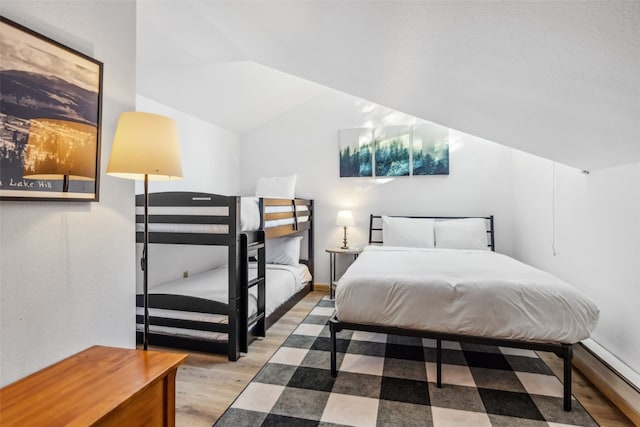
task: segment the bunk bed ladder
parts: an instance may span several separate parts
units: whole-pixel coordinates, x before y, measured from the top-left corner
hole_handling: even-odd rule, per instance
[[[247,281],[246,291],[247,301],[248,303],[248,290],[257,285],[257,312],[248,319],[247,325],[246,338],[248,343],[250,334],[249,329],[251,326],[256,325],[253,334],[260,337],[266,336],[266,316],[265,309],[266,301],[265,294],[266,278],[265,235],[264,231],[258,231],[256,240],[247,246],[247,252],[257,251],[257,274],[256,278]],[[248,255],[246,259],[247,265],[248,272]]]

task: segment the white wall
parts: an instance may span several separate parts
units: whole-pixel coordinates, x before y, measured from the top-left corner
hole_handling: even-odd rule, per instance
[[[450,176],[401,177],[393,179],[353,178],[339,178],[338,133],[339,129],[417,123],[415,118],[336,91],[327,91],[321,95],[266,124],[242,135],[241,142],[241,193],[254,194],[257,177],[298,174],[296,196],[315,199],[315,270],[317,283],[328,283],[328,256],[323,249],[342,245],[342,229],[335,226],[337,210],[352,209],[357,226],[349,228],[349,243],[367,243],[369,214],[477,215],[496,215],[496,243],[498,251],[509,254],[511,250],[511,149],[454,131],[450,149]]]
[[[145,97],[137,95],[136,100],[136,110],[161,114],[175,119],[177,124],[180,144],[183,170],[183,179],[177,181],[159,182],[149,182],[149,192],[172,191],[189,191],[233,195],[238,194],[240,161],[239,152],[239,135],[218,126],[204,121]],[[183,272],[188,271],[190,275],[226,262],[227,249],[221,247],[186,245],[151,245],[149,252],[149,287],[183,277]],[[145,191],[142,182],[136,182],[136,193],[141,194]],[[137,267],[138,287],[142,287],[142,271]],[[137,258],[141,255],[141,245],[138,245]]]
[[[599,322],[591,338],[632,369],[622,373],[640,385],[640,334],[637,329],[640,324],[640,198],[640,163],[595,171],[587,175],[578,170],[514,150],[513,158],[514,256],[523,261],[554,274],[572,284],[592,299],[601,310]],[[555,236],[555,256],[552,250]]]
[[[106,176],[105,171],[118,115],[122,111],[133,109],[135,101],[135,1],[129,1],[40,1],[5,1],[0,2],[2,15],[99,60],[104,64],[100,197],[100,202],[86,203],[52,202],[0,202],[0,387],[94,344],[100,344],[133,348],[135,344],[134,255],[134,183],[130,181]]]

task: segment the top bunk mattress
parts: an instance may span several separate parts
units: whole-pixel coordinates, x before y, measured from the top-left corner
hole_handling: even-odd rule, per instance
[[[150,222],[148,232],[174,233],[229,234],[229,229],[227,225],[219,224],[192,224],[170,223],[156,223]],[[219,206],[175,206],[159,207],[149,206],[150,215],[195,215],[218,216],[229,216],[229,207]],[[260,197],[243,196],[240,201],[241,219],[241,231],[247,231],[259,230],[261,224]],[[266,221],[263,228],[269,228],[284,225],[293,224],[295,220],[290,218],[271,220]],[[293,206],[265,206],[265,213],[272,213],[293,212]],[[297,205],[298,219],[299,224],[309,221],[308,207],[303,205]],[[144,223],[136,223],[136,232],[144,232]],[[136,215],[143,215],[145,209],[139,205],[136,209]]]
[[[492,338],[557,343],[574,343],[588,337],[597,323],[599,311],[592,301],[571,286],[556,277],[504,255],[484,250],[429,249],[375,246],[368,246],[338,282],[336,293],[336,314],[341,321]]]

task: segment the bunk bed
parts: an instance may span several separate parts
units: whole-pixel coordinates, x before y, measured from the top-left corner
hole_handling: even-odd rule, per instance
[[[149,244],[214,245],[227,247],[227,265],[180,280],[158,285],[149,289],[149,344],[226,354],[231,361],[237,360],[242,352],[247,352],[249,343],[257,337],[264,336],[269,326],[313,288],[313,201],[304,199],[274,199],[232,196],[190,192],[149,193]],[[302,236],[306,236],[306,259],[300,259],[297,266],[268,265],[266,250],[269,239],[282,240],[292,238],[299,248]],[[139,243],[143,241],[143,217],[144,195],[137,195],[136,200],[136,238]],[[142,341],[142,332],[144,297],[137,294],[137,339]],[[277,283],[292,282],[296,283],[287,291],[278,290]],[[268,303],[270,293],[275,291],[276,306]]]
[[[369,245],[339,280],[336,295],[336,313],[330,320],[331,348],[331,374],[337,376],[336,333],[347,329],[436,339],[436,384],[441,388],[442,340],[520,348],[553,352],[564,359],[564,410],[571,410],[571,364],[573,345],[589,336],[598,321],[598,309],[588,298],[569,285],[554,276],[495,252],[493,225],[493,217],[406,217],[402,226],[394,225],[400,232],[388,239],[384,227],[374,226],[374,220],[379,221],[382,217],[371,215],[370,220]],[[383,234],[382,238],[373,237],[374,232]],[[438,229],[446,231],[439,238]]]

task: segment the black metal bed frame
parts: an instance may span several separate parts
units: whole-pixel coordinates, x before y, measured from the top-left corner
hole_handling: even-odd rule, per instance
[[[352,330],[435,339],[436,343],[436,363],[437,367],[436,382],[437,387],[442,388],[442,340],[476,344],[499,346],[551,352],[563,358],[563,389],[564,411],[571,411],[571,384],[572,378],[571,363],[573,356],[573,343],[547,343],[474,336],[394,327],[388,326],[363,324],[340,321],[335,314],[329,321],[331,340],[331,373],[332,377],[337,377],[337,362],[336,337],[337,333],[343,330]],[[487,231],[490,235],[489,240],[491,249],[495,251],[493,223],[493,216],[485,217],[434,217],[412,216],[408,218],[450,219],[481,218],[488,220],[489,226]],[[373,240],[372,231],[381,231],[382,229],[373,227],[373,219],[382,217],[370,215],[369,243],[383,243],[382,240]]]
[[[474,218],[484,219],[488,221],[487,233],[488,235],[488,247],[490,247],[492,251],[495,251],[495,242],[494,219],[493,215],[485,217],[477,217],[445,216],[391,216],[389,217],[404,218],[422,219],[445,220],[463,219]],[[371,214],[369,224],[369,244],[382,244],[384,240],[373,240],[373,232],[382,232],[382,227],[374,227],[374,220],[383,218],[381,215],[375,215]]]
[[[301,199],[260,199],[261,222],[260,231],[241,231],[240,218],[241,197],[189,192],[164,192],[149,194],[149,205],[152,209],[148,224],[214,225],[227,226],[227,233],[149,231],[149,243],[228,246],[228,302],[224,303],[184,295],[149,294],[149,307],[182,311],[227,315],[228,324],[150,316],[150,324],[155,325],[223,333],[227,334],[227,341],[154,333],[149,333],[149,342],[155,345],[218,353],[227,353],[230,361],[238,360],[241,352],[247,352],[249,343],[259,336],[265,337],[267,327],[284,314],[278,311],[265,318],[265,238],[308,232],[308,259],[306,263],[313,275],[313,201]],[[153,214],[153,208],[199,207],[222,208],[221,215],[187,213]],[[248,294],[251,287],[257,287],[258,312],[248,318]],[[249,260],[253,253],[257,253],[258,275],[253,281],[248,278]],[[267,220],[293,218],[292,224],[264,228]],[[291,211],[277,214],[265,213],[267,206],[293,206]],[[307,206],[308,221],[298,223],[298,206]],[[312,289],[312,282],[291,298],[299,299]],[[144,206],[144,195],[137,195],[136,206]],[[143,295],[137,295],[137,306],[143,306]],[[143,242],[143,232],[139,231],[136,235],[137,242]],[[143,223],[143,215],[136,215],[136,223]],[[140,342],[143,334],[137,331],[137,338]],[[141,316],[137,316],[137,322],[142,322]]]

